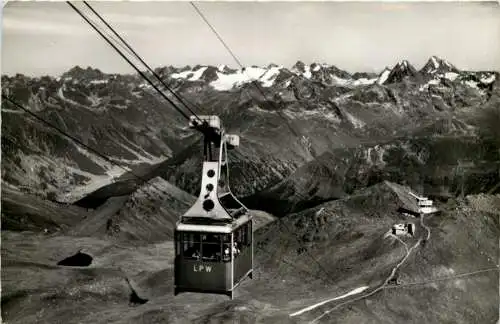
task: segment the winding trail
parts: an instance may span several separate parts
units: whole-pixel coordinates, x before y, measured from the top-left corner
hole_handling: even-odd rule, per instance
[[[309,311],[325,304],[332,301],[345,298],[352,295],[360,293],[369,288],[368,286],[364,286],[355,289],[343,295],[333,298],[324,301],[313,305],[296,312],[289,315],[291,317],[293,317]]]
[[[463,273],[456,275],[444,277],[440,277],[427,280],[418,282],[411,282],[400,284],[396,286],[388,286],[384,288],[387,289],[393,289],[402,288],[410,286],[423,285],[431,283],[440,281],[455,280],[459,278],[463,278],[472,276],[488,272],[494,272],[492,271],[498,272],[499,270],[499,266],[470,272]]]
[[[420,221],[421,226],[426,229],[427,233],[426,240],[429,241],[430,239],[431,233],[430,229],[424,222],[424,214],[421,214]]]
[[[388,286],[389,281],[393,278],[396,272],[406,261],[413,251],[420,245],[424,238],[420,237],[416,243],[410,248],[407,247],[407,244],[397,237],[398,241],[402,243],[406,250],[406,254],[396,266],[392,269],[391,273],[383,283],[375,289],[368,293],[344,302],[339,304],[332,308],[326,311],[309,323],[316,323],[322,318],[328,314],[341,307],[350,303],[364,299],[373,295],[380,291]],[[422,227],[426,229],[427,233],[426,238],[427,242],[430,238],[430,229],[424,222],[425,214],[420,214],[420,223]]]

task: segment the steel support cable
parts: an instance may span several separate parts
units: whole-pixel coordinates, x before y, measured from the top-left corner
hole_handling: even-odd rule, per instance
[[[194,115],[198,120],[201,124],[202,121],[195,112],[191,109],[187,103],[199,109],[201,109],[200,107],[190,102],[186,98],[182,99],[182,97],[174,92],[161,78],[142,58],[114,28],[86,1],[82,1],[111,31],[126,47],[130,53],[138,59],[158,80],[172,95],[190,111],[190,113]]]
[[[133,67],[135,71],[141,75],[164,99],[168,102],[184,117],[190,122],[190,117],[183,111],[169,98],[140,70],[104,35],[97,27],[93,25],[85,15],[69,1],[65,2],[77,13],[102,37],[103,37],[108,44],[125,60]]]
[[[129,54],[129,55],[134,56],[133,52],[130,51],[125,45],[120,43],[114,36],[107,31],[104,30],[100,27],[98,25],[96,21],[88,17],[87,17],[88,19],[92,24],[93,25],[100,29],[107,37],[115,42],[115,44]]]
[[[244,69],[244,66],[220,35],[197,6],[193,2],[189,2],[207,25],[213,32],[219,40],[230,54],[240,67],[242,69]],[[290,125],[286,119],[282,116],[278,108],[274,107],[279,116],[284,119],[290,130],[298,137],[300,136]],[[259,92],[261,93],[263,97],[267,100],[267,98],[258,84],[254,81],[251,82],[254,84]],[[304,197],[297,193],[298,196]]]
[[[193,2],[189,2],[203,20],[213,32],[219,40],[227,50],[243,71],[244,66],[229,47],[213,26],[212,26],[208,20],[197,6]],[[296,137],[301,137],[295,129],[294,130],[286,118],[282,116],[278,108],[269,100],[270,105],[274,107],[279,116],[285,121],[291,131]],[[254,84],[257,89],[261,94],[266,101],[268,100],[262,89],[260,87],[254,79],[251,83]]]
[[[31,111],[7,96],[2,93],[2,98],[6,100],[15,106],[28,114],[40,122],[57,131],[63,135],[84,148],[100,157],[109,163],[120,168],[125,171],[130,173],[133,176],[147,184],[148,180],[135,173],[131,170],[117,163],[105,155],[93,148],[84,143],[80,140],[73,136],[69,134],[57,126],[49,122],[43,118],[36,114]],[[160,192],[167,194],[165,191],[153,184],[150,185]],[[166,232],[169,237],[173,238],[173,236]]]
[[[127,58],[107,39],[99,29],[90,22],[88,18],[83,15],[77,8],[68,1],[67,0],[68,5],[69,5],[92,27],[107,41],[109,45],[113,47],[137,72],[158,92],[177,110],[185,117],[189,120],[189,117],[183,112],[167,97],[163,93]],[[138,55],[114,30],[111,26],[104,21],[91,6],[84,2],[115,34],[130,50],[154,75],[168,90],[172,92],[177,99],[182,103],[194,114],[196,118],[201,121],[197,115],[192,111],[189,108],[173,91],[168,88],[161,79]],[[254,84],[261,93],[265,99],[267,99],[265,95],[258,85],[257,85],[254,80]],[[238,63],[243,70],[243,66],[231,51],[232,56],[236,59]],[[298,135],[293,128],[289,125],[292,132],[297,136]],[[226,48],[230,50],[228,46],[224,43]],[[321,264],[315,260],[321,268]],[[218,36],[221,41],[223,40]],[[291,230],[287,227],[288,231]],[[211,28],[215,31],[216,33],[215,29]],[[204,20],[208,23],[208,21]]]
[[[1,97],[8,101],[12,104],[33,117],[37,120],[56,130],[73,141],[104,159],[108,162],[123,169],[124,170],[131,173],[132,175],[145,182],[147,181],[139,176],[138,176],[131,172],[126,168],[118,164],[101,153],[65,132],[58,127],[48,122],[44,119],[36,114],[33,113],[15,101],[8,97],[4,95]],[[325,279],[312,272],[303,268],[301,268],[289,261],[282,259],[281,262],[299,271],[310,275],[319,280],[323,280]],[[2,136],[2,139],[7,141],[15,146],[21,150],[26,147],[13,141],[6,137]],[[262,247],[259,248],[271,256],[273,254]],[[151,185],[156,189],[160,191],[165,193],[163,190],[154,185]],[[281,271],[278,271],[273,277],[273,279],[277,277]],[[173,238],[171,234],[166,233],[169,237]],[[288,241],[287,245],[291,244]]]
[[[210,23],[198,7],[192,2],[189,2],[200,16],[213,32],[237,63],[243,70],[244,67],[240,61],[225,42],[215,29]],[[321,264],[321,263],[309,253],[307,249],[304,249],[309,256],[329,278],[330,274]],[[298,243],[303,246],[302,242],[298,238],[283,221],[283,217],[281,217],[278,222],[279,224],[283,224],[289,233],[292,233],[295,237]],[[258,85],[254,83],[257,88],[262,95],[267,101],[267,98]],[[286,122],[290,129],[298,138],[299,135],[295,131],[289,124],[287,120]],[[277,113],[281,115],[278,109],[276,109]]]
[[[170,89],[156,73],[133,49],[104,19],[104,18],[97,13],[86,1],[83,1],[98,18],[113,32],[128,49],[126,51],[136,57],[162,84],[166,88],[195,116],[198,120],[202,123],[201,119],[190,109],[174,91]],[[240,66],[242,66],[241,62],[237,58],[213,27],[209,23],[206,19],[202,16],[207,23],[213,30],[224,45],[230,52],[233,57],[237,61]],[[298,192],[297,191],[296,195],[302,198],[307,199]],[[123,49],[123,45],[117,42],[118,43]],[[257,84],[255,84],[258,88],[260,90]],[[93,26],[97,29],[98,27]],[[263,93],[261,94],[265,97]],[[187,99],[185,99],[188,103]]]

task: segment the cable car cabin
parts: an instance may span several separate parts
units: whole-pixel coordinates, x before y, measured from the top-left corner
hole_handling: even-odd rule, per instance
[[[229,185],[229,171],[227,150],[233,149],[239,145],[239,136],[225,134],[219,118],[215,116],[191,116],[190,127],[200,130],[204,135],[204,160],[202,169],[201,186],[199,197],[188,211],[184,214],[176,225],[175,234],[175,265],[174,269],[175,295],[183,291],[215,293],[224,293],[232,298],[234,290],[247,276],[252,278],[253,266],[253,232],[252,217],[247,209],[231,192]]]
[[[241,217],[234,222],[228,224],[212,225],[178,223],[175,233],[176,246],[175,267],[175,295],[183,291],[217,293],[224,293],[233,299],[233,291],[247,276],[252,277],[253,264],[252,223],[249,217]]]

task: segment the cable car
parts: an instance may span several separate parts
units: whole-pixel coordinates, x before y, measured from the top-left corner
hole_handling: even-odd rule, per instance
[[[204,135],[204,156],[200,194],[193,206],[184,214],[176,224],[175,237],[174,295],[184,292],[218,293],[227,295],[232,299],[235,288],[247,277],[252,278],[253,270],[253,221],[248,209],[233,195],[229,187],[229,172],[227,151],[239,146],[239,136],[225,133],[218,116],[190,116],[190,127],[200,130]]]

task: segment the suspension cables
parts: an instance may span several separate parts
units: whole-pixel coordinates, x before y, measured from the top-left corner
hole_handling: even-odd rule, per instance
[[[190,102],[186,99],[181,97],[174,92],[161,78],[141,57],[115,29],[86,1],[82,2],[93,12],[120,41],[125,45],[129,52],[139,60],[158,80],[173,96],[189,110],[192,115],[194,115],[201,123],[201,121],[193,110],[189,106],[187,103],[199,109],[201,108]]]
[[[119,167],[128,172],[129,170],[122,166],[117,164],[112,160],[99,152],[61,129],[55,125],[47,121],[15,101],[6,95],[2,94],[2,98],[6,100],[18,108],[22,110],[33,117],[40,122],[56,130],[62,134],[66,137],[90,151],[102,158],[106,161]]]
[[[150,180],[141,176],[137,174],[130,169],[123,166],[113,160],[107,156],[101,153],[97,150],[82,142],[82,141],[66,132],[59,127],[49,122],[45,119],[37,114],[34,113],[6,95],[2,94],[2,99],[6,100],[16,107],[20,109],[40,122],[45,125],[55,130],[75,143],[79,145],[89,151],[95,154],[107,162],[115,166],[120,168],[126,172],[130,173],[132,176],[145,183],[146,183]],[[158,187],[153,183],[149,184],[154,188],[160,192],[166,193],[165,191]],[[172,239],[172,234],[168,233],[166,234]],[[16,144],[9,140],[9,142]]]
[[[117,48],[117,46],[110,41],[97,26],[92,23],[79,9],[74,6],[70,1],[65,2],[92,27],[111,47],[128,63],[133,67],[135,71],[141,75],[153,88],[185,118],[190,121],[190,117],[182,110],[169,98],[141,71],[138,67]],[[196,114],[194,115],[200,120]]]
[[[227,44],[201,11],[194,3],[190,1],[190,3],[195,10],[207,25],[213,32],[222,44],[230,54],[243,71],[244,70],[244,66]],[[286,118],[282,116],[278,108],[273,104],[271,100],[268,100],[264,92],[254,79],[251,83],[254,84],[257,89],[261,94],[265,100],[269,102],[275,109],[277,113],[285,122],[289,128],[292,133],[297,137],[301,137],[299,133],[291,126],[289,122]]]
[[[192,2],[190,3],[196,11],[217,37],[219,40],[238,64],[242,70],[245,69],[243,65],[219,34],[206,18],[198,7]],[[330,274],[314,256],[306,250],[306,252],[309,256],[318,266],[322,272],[326,274],[327,281],[330,281]],[[283,217],[281,217],[278,222],[279,224],[283,224],[288,232],[294,235],[295,238],[299,244],[304,245],[297,236],[283,220]],[[300,136],[291,126],[288,122],[280,113],[278,109],[275,111],[283,118],[293,134],[298,137]],[[256,82],[251,82],[256,86],[257,90],[261,93],[263,97],[267,100],[266,96],[262,90]]]

